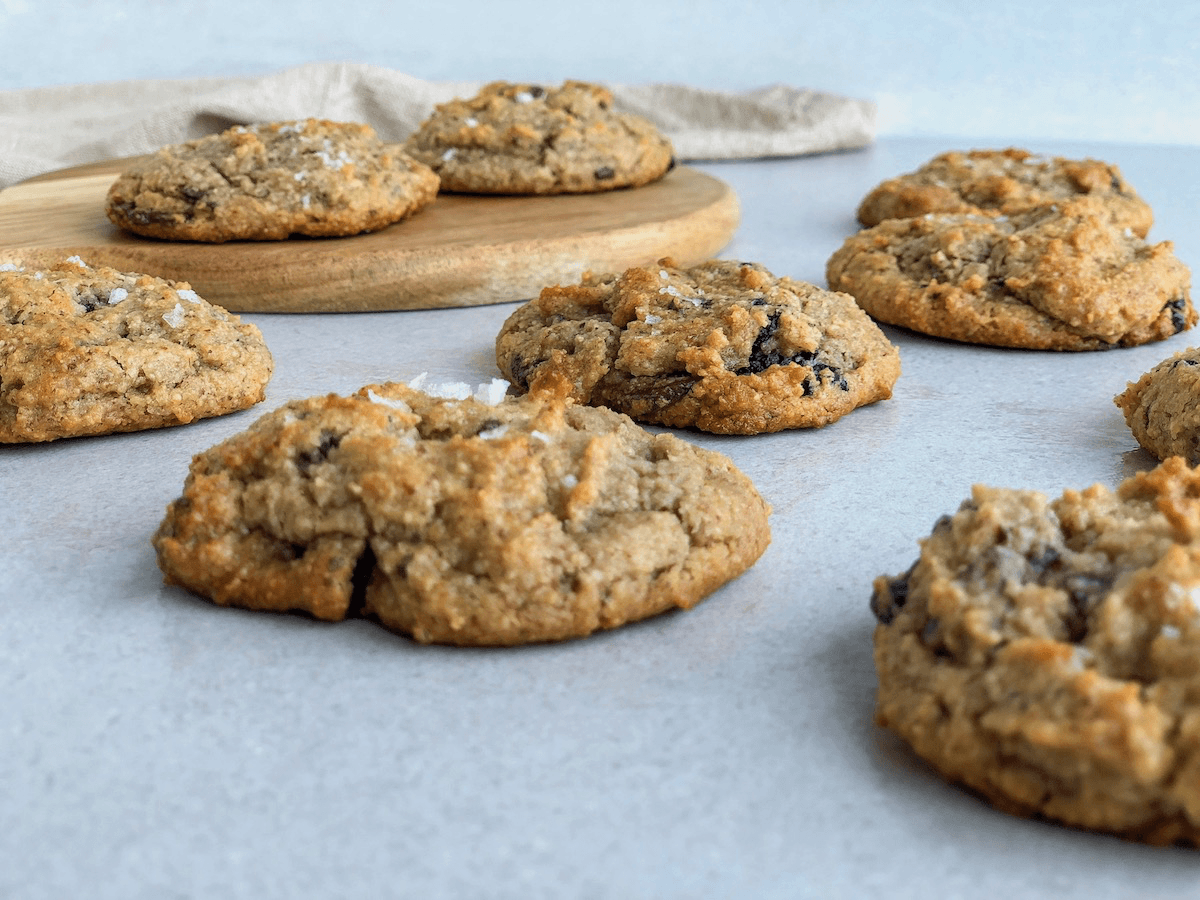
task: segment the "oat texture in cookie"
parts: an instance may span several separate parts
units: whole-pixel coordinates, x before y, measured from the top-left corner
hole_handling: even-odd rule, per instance
[[[594,192],[646,184],[663,176],[673,164],[671,143],[649,122],[637,116],[614,112],[612,94],[602,86],[569,80],[559,87],[500,82],[487,85],[474,97],[441,104],[404,145],[407,151],[439,173],[443,191],[489,194],[548,194]]]
[[[858,207],[858,220],[868,227],[888,219],[919,216],[929,213],[1015,214],[1085,196],[1096,199],[1101,210],[1120,228],[1129,228],[1140,237],[1145,237],[1154,221],[1149,205],[1137,195],[1116,166],[1093,159],[1076,160],[1032,154],[1022,149],[1007,149],[942,153],[915,171],[885,181],[870,192]]]
[[[1200,465],[1200,348],[1188,348],[1159,363],[1114,398],[1135,438],[1141,446],[1162,460],[1172,456],[1182,456],[1193,466]]]
[[[1111,222],[1095,198],[1083,198],[1013,216],[988,217],[971,214],[931,214],[915,218],[891,219],[849,237],[827,262],[829,287],[849,293],[875,319],[952,340],[1000,346],[1056,350],[1091,350],[1159,341],[1191,327],[1197,319],[1190,298],[1190,271],[1174,254],[1171,242],[1151,244]]]
[[[67,437],[158,428],[243,409],[261,401],[274,364],[257,328],[203,300],[187,284],[87,265],[75,256],[48,270],[11,264],[0,265],[0,442],[38,442]]]
[[[1002,809],[1157,844],[1200,842],[1200,473],[1174,458],[1123,483],[1115,493],[1100,485],[1050,501],[1038,492],[977,487],[956,514],[939,519],[914,565],[901,576],[876,578],[871,606],[879,622],[874,637],[878,683],[877,722],[898,734],[947,778],[965,784]]]
[[[747,477],[725,457],[665,434],[651,435],[623,415],[568,403],[560,393],[506,398],[507,385],[499,379],[474,391],[462,384],[419,389],[403,384],[372,385],[347,398],[333,395],[291,402],[193,460],[181,497],[172,503],[154,541],[166,579],[223,604],[266,610],[301,610],[328,621],[363,615],[418,641],[462,645],[506,645],[573,638],[695,603],[755,563],[769,542],[768,508]]]
[[[786,278],[777,278],[760,265],[714,260],[685,269],[664,258],[657,266],[632,268],[620,275],[588,275],[580,285],[551,287],[509,316],[497,339],[497,361],[503,373],[519,390],[536,389],[540,380],[567,379],[577,402],[610,407],[645,422],[731,434],[748,434],[827,425],[859,406],[889,397],[900,370],[898,351],[850,297]]]
[[[169,147],[133,162],[108,190],[106,211],[117,226],[141,235],[163,239],[214,242],[237,240],[280,240],[296,234],[313,237],[347,236],[377,230],[406,218],[432,202],[438,192],[438,176],[394,145],[383,144],[369,125],[308,119],[288,122],[233,127],[221,133]]]

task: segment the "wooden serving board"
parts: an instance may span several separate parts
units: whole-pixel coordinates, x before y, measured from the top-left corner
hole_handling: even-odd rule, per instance
[[[529,299],[547,285],[577,282],[585,270],[613,273],[669,255],[685,266],[712,257],[729,242],[740,218],[737,197],[727,184],[695,170],[678,166],[662,179],[644,187],[593,194],[528,197],[445,195],[410,219],[374,233],[345,238],[293,238],[283,241],[212,244],[160,241],[129,234],[111,224],[103,211],[107,189],[131,160],[113,160],[49,173],[0,191],[0,262],[13,258],[36,265],[76,254],[88,263],[186,281],[205,298],[236,312],[328,312],[456,307]]]

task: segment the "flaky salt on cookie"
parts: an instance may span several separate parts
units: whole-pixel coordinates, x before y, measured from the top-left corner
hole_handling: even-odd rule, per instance
[[[878,679],[877,722],[895,732],[949,779],[965,784],[1001,809],[1157,844],[1200,842],[1200,474],[1173,457],[1154,470],[1126,480],[1115,493],[1099,485],[1050,500],[1038,492],[977,486],[955,514],[941,518],[922,542],[918,561],[903,575],[876,578],[871,606],[878,620],[873,643]]]
[[[753,564],[769,544],[768,506],[729,458],[664,435],[651,435],[620,414],[566,403],[559,392],[505,398],[506,383],[497,380],[474,391],[467,386],[371,385],[348,397],[332,395],[291,402],[194,459],[181,497],[172,503],[153,541],[166,579],[222,604],[264,610],[301,610],[328,621],[363,615],[419,641],[466,645],[507,645],[578,637],[678,607],[687,609]]]
[[[114,183],[107,194],[106,212],[115,225],[138,234],[162,239],[213,242],[236,240],[279,240],[294,235],[317,237],[345,236],[374,231],[407,218],[436,199],[439,179],[432,171],[403,152],[399,145],[384,144],[369,125],[311,119],[233,127],[223,132],[166,148],[134,162]]]
[[[616,409],[643,422],[729,434],[749,434],[827,425],[858,407],[888,398],[901,370],[898,351],[850,296],[774,275],[757,264],[715,260],[686,268],[664,258],[656,266],[631,268],[622,274],[587,275],[579,285],[550,287],[509,316],[496,340],[499,370],[521,390],[536,386],[541,378],[566,379],[577,402]]]
[[[0,266],[0,442],[41,442],[59,438],[141,430],[185,423],[246,408],[262,400],[274,363],[258,329],[201,298],[188,284],[88,265],[74,257],[44,270],[9,262]]]
[[[474,97],[440,104],[405,144],[406,151],[434,169],[440,177],[443,191],[485,194],[548,194],[594,192],[644,185],[663,176],[673,165],[672,145],[650,122],[637,116],[614,112],[611,92],[602,86],[569,80],[559,87],[544,87],[537,84],[496,82],[487,85]]]

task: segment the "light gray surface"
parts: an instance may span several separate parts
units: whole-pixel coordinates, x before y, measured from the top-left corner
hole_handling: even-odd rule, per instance
[[[1004,815],[940,780],[872,721],[874,681],[867,602],[872,577],[905,569],[937,516],[958,506],[974,481],[1051,491],[1117,481],[1153,462],[1133,441],[1111,399],[1130,380],[1193,339],[1189,333],[1143,348],[1074,355],[982,349],[890,330],[905,366],[893,398],[820,430],[741,438],[682,435],[733,456],[773,505],[773,543],[757,567],[692,610],[563,645],[487,651],[421,647],[367,623],[320,624],[303,618],[222,609],[161,583],[148,539],[183,480],[189,458],[285,400],[428,371],[437,380],[486,381],[495,375],[491,340],[513,304],[472,309],[361,315],[255,316],[278,360],[265,407],[181,428],[0,450],[0,897],[778,897],[941,896],[1168,897],[1195,890],[1200,859],[1194,851],[1154,849]],[[823,284],[823,262],[853,228],[853,207],[873,183],[914,166],[954,141],[888,140],[867,151],[794,160],[703,166],[739,192],[745,219],[725,256],[763,262],[776,272]],[[1115,160],[1157,211],[1152,239],[1173,239],[1185,263],[1200,263],[1200,149],[1053,144],[1036,149]]]

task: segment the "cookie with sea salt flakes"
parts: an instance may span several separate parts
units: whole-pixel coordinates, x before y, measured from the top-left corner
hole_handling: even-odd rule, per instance
[[[849,296],[773,275],[757,264],[715,260],[685,269],[664,258],[657,266],[632,268],[620,275],[587,275],[579,285],[550,287],[509,316],[496,341],[499,368],[519,390],[536,389],[541,379],[566,379],[577,402],[610,407],[645,422],[729,434],[748,434],[827,425],[859,406],[888,398],[900,372],[899,352]]]
[[[614,112],[612,94],[602,86],[569,80],[559,87],[503,82],[488,83],[475,97],[442,103],[405,144],[406,151],[438,172],[444,191],[484,194],[549,194],[595,192],[642,185],[660,178],[674,165],[671,144],[651,123],[637,116]]]
[[[827,262],[827,279],[831,289],[849,292],[874,319],[951,340],[1008,347],[1056,350],[1092,350],[1134,345],[1165,339],[1194,325],[1197,316],[1190,299],[1190,271],[1174,254],[1171,242],[1150,244],[1111,221],[1098,199],[1086,197],[1016,215],[993,217],[970,214],[931,214],[915,218],[891,219],[849,237]]]
[[[1153,843],[1200,844],[1200,472],[1174,457],[1153,470],[1126,480],[1115,493],[1101,484],[1051,500],[1039,492],[977,486],[955,514],[939,519],[907,573],[875,579],[871,606],[876,618],[874,657],[878,675],[876,721],[895,732],[948,779],[966,785],[1003,810]]]
[[[942,153],[912,172],[887,180],[869,192],[858,208],[858,219],[865,226],[874,226],[887,219],[919,216],[929,213],[1015,214],[1085,196],[1096,199],[1118,227],[1128,228],[1139,237],[1146,237],[1154,219],[1149,205],[1139,197],[1115,165],[1092,159],[1076,160],[1032,154],[1024,150],[1013,148],[1002,150],[980,150]]]
[[[0,266],[0,443],[38,442],[70,437],[157,428],[236,411],[261,401],[274,365],[258,329],[199,297],[186,283],[85,265],[77,256],[45,270],[8,263]]]
[[[377,230],[407,218],[434,200],[438,190],[438,178],[429,168],[403,153],[399,145],[383,144],[369,125],[311,119],[233,127],[223,132],[162,149],[136,161],[110,186],[105,207],[111,222],[131,232],[155,238],[207,242],[238,240],[282,240],[294,234],[313,237],[346,236]]]
[[[1141,446],[1162,460],[1172,456],[1184,457],[1192,465],[1200,465],[1200,348],[1189,348],[1156,365],[1136,382],[1128,384],[1126,390],[1114,398],[1135,438]]]
[[[181,497],[172,503],[153,540],[165,579],[225,605],[277,611],[302,610],[326,621],[365,616],[419,641],[466,645],[507,645],[572,638],[696,603],[753,564],[769,544],[768,506],[730,459],[663,434],[654,436],[617,413],[573,405],[555,393],[505,398],[506,384],[499,379],[472,392],[466,385],[430,386],[428,392],[402,384],[371,385],[348,397],[333,395],[293,401],[263,417],[246,431],[194,457]]]

